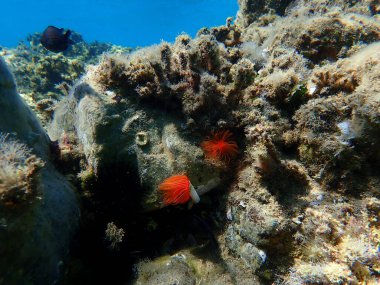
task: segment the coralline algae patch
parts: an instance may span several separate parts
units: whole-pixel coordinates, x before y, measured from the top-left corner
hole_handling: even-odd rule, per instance
[[[56,149],[55,155],[61,166],[77,186],[83,208],[83,226],[77,246],[65,280],[66,284],[75,284],[75,264],[80,264],[93,275],[86,280],[107,280],[112,273],[121,284],[126,282],[123,271],[134,268],[132,284],[163,284],[179,282],[188,284],[379,284],[379,223],[380,99],[378,95],[380,90],[380,28],[375,1],[241,1],[236,23],[228,20],[226,26],[201,29],[194,39],[182,33],[173,44],[165,42],[127,54],[106,54],[96,64],[87,66],[85,74],[69,89],[67,94],[55,107],[53,119],[47,128]]]

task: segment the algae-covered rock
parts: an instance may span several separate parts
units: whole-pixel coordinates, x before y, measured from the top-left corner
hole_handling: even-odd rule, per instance
[[[373,44],[349,58],[341,60],[334,64],[324,66],[333,82],[328,84],[329,88],[314,88],[316,94],[326,96],[322,98],[316,98],[312,100],[296,113],[294,117],[301,132],[299,150],[300,158],[314,174],[318,176],[329,185],[337,188],[349,189],[348,184],[356,180],[355,175],[366,175],[363,173],[372,171],[365,166],[369,162],[374,162],[379,160],[378,147],[379,143],[377,134],[379,130],[378,117],[379,100],[376,93],[379,87],[376,80],[380,50],[378,44]],[[339,77],[331,76],[338,71],[343,74],[347,74],[348,78],[344,80]],[[337,183],[338,177],[343,174],[347,177],[344,181]],[[353,85],[351,74],[355,74],[357,83]],[[313,82],[321,86],[322,78]],[[362,187],[358,185],[354,188],[358,190]],[[340,91],[334,91],[337,87]],[[338,81],[343,83],[334,83]],[[365,149],[364,153],[360,152]]]
[[[27,201],[36,194],[34,190],[39,171],[44,164],[41,159],[32,154],[27,146],[9,138],[9,134],[7,135],[0,134],[0,151],[1,155],[0,166],[0,199],[2,203],[11,205],[15,203],[21,203]]]
[[[212,228],[206,224],[202,228],[214,235],[219,249],[217,254],[233,284],[354,284],[378,281],[379,203],[379,84],[379,50],[380,28],[374,1],[241,1],[241,9],[236,26],[229,19],[226,26],[200,30],[194,39],[181,34],[173,44],[165,43],[143,49],[128,55],[111,55],[104,57],[98,65],[90,66],[87,73],[58,106],[48,134],[58,141],[62,157],[82,171],[79,175],[86,194],[101,189],[100,202],[107,201],[106,211],[115,204],[122,207],[140,202],[139,210],[157,210],[158,215],[165,211],[157,186],[167,177],[177,174],[187,174],[196,188],[221,176],[220,191],[202,204],[215,203],[206,211],[214,223]],[[174,282],[173,275],[179,276],[181,282],[192,284],[199,281],[196,270],[184,259],[178,260],[163,253],[164,257],[139,263],[136,280],[141,283]],[[202,143],[213,131],[228,130],[234,133],[239,154],[231,161],[216,162],[203,154]],[[165,221],[154,223],[155,233],[171,222],[176,226],[180,217],[165,217]],[[225,284],[212,279],[208,284]],[[126,227],[126,240],[128,244],[128,231]],[[137,192],[141,197],[130,195]],[[120,220],[129,219],[123,215]]]
[[[70,86],[84,74],[86,65],[97,63],[103,53],[128,53],[131,49],[104,43],[95,42],[91,43],[86,43],[79,34],[73,32],[72,37],[74,44],[69,49],[61,53],[54,53],[47,50],[40,44],[40,34],[36,33],[28,37],[26,43],[22,42],[14,49],[4,49],[5,59],[9,65],[15,77],[18,88],[18,91],[29,106],[37,115],[44,125],[51,120],[51,116],[54,110],[54,104],[67,94]]]
[[[0,71],[1,73],[0,83],[1,91],[1,112],[2,120],[0,120],[0,128],[3,133],[15,133],[20,140],[23,141],[30,146],[35,148],[35,151],[44,158],[47,158],[47,154],[49,146],[49,139],[37,119],[17,93],[16,88],[16,84],[12,75],[2,58],[1,59]]]
[[[216,166],[204,159],[200,144],[213,130],[224,129],[236,129],[239,125],[239,113],[234,113],[244,90],[253,82],[256,75],[253,62],[243,59],[236,61],[228,58],[226,48],[218,43],[212,35],[203,35],[193,40],[182,34],[173,45],[163,43],[157,46],[142,49],[130,55],[105,57],[99,65],[91,67],[80,83],[74,87],[70,95],[57,107],[50,131],[53,140],[59,140],[61,147],[66,136],[73,137],[80,153],[84,153],[87,167],[99,177],[114,167],[125,168],[138,173],[141,188],[145,189],[143,203],[146,208],[154,208],[160,205],[160,198],[157,187],[164,179],[172,175],[186,173],[195,187],[207,184],[211,180],[216,179],[225,168]]]
[[[202,159],[203,152],[190,135],[182,130],[182,125],[174,115],[169,113],[164,113],[150,106],[141,107],[141,105],[127,98],[117,101],[111,98],[116,95],[100,91],[96,91],[84,82],[74,88],[73,92],[57,109],[53,123],[50,128],[50,136],[63,144],[67,134],[74,134],[76,140],[80,146],[79,151],[83,151],[86,162],[86,171],[91,171],[95,176],[112,175],[109,170],[113,168],[124,169],[137,173],[140,185],[146,191],[142,202],[143,208],[150,209],[160,207],[161,203],[161,198],[157,190],[159,184],[166,178],[172,175],[183,173],[188,175],[194,186],[199,186],[218,176],[220,172]],[[125,196],[131,190],[125,189]]]
[[[362,1],[357,1],[356,5],[344,3],[345,1],[307,1],[295,1],[289,6],[287,17],[271,17],[267,16],[260,20],[254,22],[248,27],[242,30],[241,39],[244,42],[253,42],[257,44],[271,55],[278,53],[285,48],[289,50],[295,49],[301,55],[312,63],[318,64],[326,60],[336,60],[339,58],[346,57],[353,52],[360,46],[378,41],[380,38],[380,28],[378,20],[363,13],[356,13],[354,7],[361,8],[367,7]]]
[[[170,256],[164,256],[151,260],[146,260],[142,261],[135,266],[135,271],[136,277],[133,284],[138,285],[153,284],[157,285],[172,284],[184,284],[188,285],[203,284],[217,284],[224,285],[235,284],[221,264],[214,260],[200,257],[188,250],[184,250]]]
[[[237,24],[246,27],[256,20],[261,16],[269,12],[278,14],[283,15],[287,7],[294,0],[279,0],[275,1],[271,0],[261,0],[257,1],[253,0],[238,0],[239,6],[239,11],[237,15]]]
[[[1,134],[0,161],[0,190],[1,194],[0,203],[1,226],[0,237],[0,284],[52,284],[58,281],[62,276],[64,265],[67,257],[70,240],[78,224],[79,211],[72,185],[54,168],[50,161],[49,149],[50,141],[37,119],[17,93],[13,77],[3,59],[0,57],[0,130]]]
[[[135,283],[136,285],[149,284],[168,284],[177,283],[189,285],[196,285],[196,280],[195,275],[192,269],[186,261],[185,257],[179,256],[173,257],[162,257],[158,260],[152,262],[140,263],[138,266],[138,278]]]

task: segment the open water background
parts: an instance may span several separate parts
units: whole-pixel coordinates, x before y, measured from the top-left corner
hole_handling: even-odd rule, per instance
[[[81,34],[86,41],[110,42],[114,44],[133,47],[138,46],[144,46],[158,43],[162,40],[171,42],[183,31],[194,37],[199,28],[224,25],[227,17],[236,15],[238,8],[237,0],[98,0],[68,0],[64,1],[48,0],[0,0],[1,6],[0,29],[0,46],[10,47],[15,46],[29,34],[36,32],[41,32],[49,25],[71,29]]]

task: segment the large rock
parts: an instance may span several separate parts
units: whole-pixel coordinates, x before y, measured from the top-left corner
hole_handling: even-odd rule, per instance
[[[60,278],[65,261],[67,257],[70,240],[78,225],[79,210],[73,188],[69,182],[56,170],[49,160],[49,150],[50,140],[36,118],[17,93],[15,82],[13,77],[2,58],[0,58],[0,131],[2,138],[2,144],[0,158],[2,168],[0,172],[15,175],[14,181],[20,180],[23,175],[31,179],[22,184],[18,184],[13,187],[7,187],[3,185],[2,191],[7,198],[0,199],[0,284],[55,284]],[[5,165],[12,167],[17,163],[25,167],[16,172],[4,170]],[[14,159],[14,164],[7,163],[6,159]],[[25,161],[17,161],[17,158],[23,158],[28,157]],[[16,157],[9,157],[12,150]],[[21,173],[24,169],[28,173]],[[31,185],[24,185],[30,181]]]
[[[255,75],[252,62],[241,60],[234,63],[224,57],[227,51],[212,35],[202,35],[192,41],[188,36],[180,35],[174,45],[163,43],[157,46],[142,49],[130,55],[105,57],[98,66],[90,67],[88,72],[73,89],[70,94],[55,110],[54,119],[49,129],[50,138],[58,141],[62,152],[74,157],[84,156],[85,167],[80,176],[86,182],[91,175],[98,181],[109,179],[113,181],[120,179],[128,186],[127,180],[137,176],[145,193],[141,203],[145,209],[159,208],[162,204],[157,187],[163,180],[172,175],[186,173],[195,187],[205,184],[209,181],[217,178],[221,172],[227,170],[226,166],[216,166],[204,159],[200,144],[214,129],[232,129],[233,116],[238,116],[233,111],[237,104],[240,92],[252,81]],[[129,196],[134,187],[124,187],[125,196]],[[130,176],[118,174],[130,172]]]

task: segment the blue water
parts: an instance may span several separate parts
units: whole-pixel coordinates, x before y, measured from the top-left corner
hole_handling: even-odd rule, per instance
[[[46,26],[53,25],[74,30],[82,35],[87,42],[96,40],[126,46],[144,46],[158,43],[162,40],[172,42],[182,31],[194,36],[199,29],[205,26],[216,26],[225,24],[225,19],[230,16],[235,16],[238,9],[237,0],[99,0],[68,0],[64,1],[48,0],[1,0],[0,35],[0,46],[14,47],[21,40],[25,39],[27,35],[36,32],[42,32]]]

